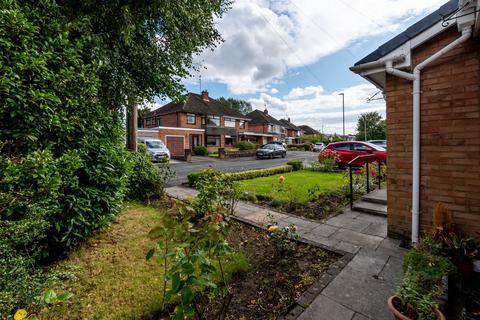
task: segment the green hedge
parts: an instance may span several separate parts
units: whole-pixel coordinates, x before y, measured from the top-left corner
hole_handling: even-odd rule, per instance
[[[208,149],[204,146],[196,146],[198,147],[193,148],[193,153],[196,155],[200,156],[204,156],[208,155]]]
[[[257,144],[254,143],[249,141],[240,141],[237,145],[238,149],[241,150],[253,150],[257,148]]]
[[[291,144],[287,146],[288,150],[299,150],[310,151],[310,144],[304,143],[306,144]]]
[[[304,166],[302,160],[289,160],[286,164],[292,166],[294,172],[295,171],[302,170]]]
[[[269,176],[281,173],[284,173],[293,171],[293,166],[286,164],[288,165],[284,165],[276,167],[264,169],[249,170],[245,171],[229,173],[224,173],[225,176],[231,179],[236,181],[240,180],[253,179],[253,178]],[[207,174],[207,170],[212,170],[208,169],[206,170],[192,173],[187,176],[188,183],[191,187],[195,187],[198,180],[203,178]]]

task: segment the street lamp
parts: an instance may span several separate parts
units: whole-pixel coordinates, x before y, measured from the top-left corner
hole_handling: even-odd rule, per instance
[[[366,115],[363,115],[364,123],[364,131],[365,141],[367,141],[367,131],[366,120],[367,122],[366,118]]]
[[[338,94],[342,96],[342,106],[343,122],[343,138],[345,141],[345,110],[344,97],[344,93],[340,93]]]

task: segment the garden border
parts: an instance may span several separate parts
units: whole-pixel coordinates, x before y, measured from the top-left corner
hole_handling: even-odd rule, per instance
[[[292,320],[297,319],[314,300],[327,286],[344,268],[353,258],[356,255],[351,253],[328,246],[306,239],[300,236],[300,237],[297,241],[327,250],[341,256],[336,262],[331,265],[326,272],[322,274],[320,278],[315,281],[300,297],[296,299],[294,305],[286,315],[279,317],[280,320]],[[261,229],[266,230],[266,227],[247,219],[233,215],[232,218],[236,220]],[[277,212],[276,210],[268,209]],[[280,213],[285,214],[283,212],[279,212]]]

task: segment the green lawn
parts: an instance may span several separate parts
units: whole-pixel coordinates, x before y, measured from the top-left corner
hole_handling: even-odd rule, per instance
[[[69,257],[58,263],[54,268],[71,271],[75,274],[74,278],[58,284],[54,289],[58,292],[69,292],[75,294],[67,303],[59,304],[41,310],[38,315],[39,320],[54,319],[112,319],[148,319],[161,309],[163,277],[163,265],[152,259],[148,262],[145,257],[148,250],[155,244],[148,236],[149,231],[159,223],[159,217],[164,212],[142,205],[132,204],[127,206],[111,226],[93,236],[76,250],[70,253]],[[234,254],[224,265],[225,276],[228,279],[243,266],[237,263],[247,264],[239,254]],[[220,275],[213,274],[216,280],[220,281]]]
[[[249,180],[244,180],[239,182],[239,186],[241,191],[256,195],[258,197],[262,197],[279,200],[285,202],[289,200],[290,194],[290,190],[294,194],[297,203],[304,205],[314,199],[319,193],[331,191],[339,188],[347,183],[347,180],[343,174],[339,173],[333,173],[317,172],[306,170],[297,171],[266,177],[262,177]],[[280,188],[279,178],[282,175],[285,179]],[[309,190],[313,190],[315,187],[317,192],[309,193]]]

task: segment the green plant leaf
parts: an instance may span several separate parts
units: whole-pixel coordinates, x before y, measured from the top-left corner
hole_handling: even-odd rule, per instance
[[[66,301],[73,297],[74,295],[74,294],[67,292],[60,294],[57,296],[57,299],[60,301]]]
[[[155,251],[155,250],[156,249],[152,248],[147,252],[146,257],[146,259],[147,261],[151,259]]]
[[[50,289],[45,293],[44,298],[44,300],[47,304],[51,304],[57,301],[57,295],[54,290]]]
[[[193,293],[190,287],[185,287],[182,291],[182,302],[184,306],[186,306],[190,304],[193,299]]]

